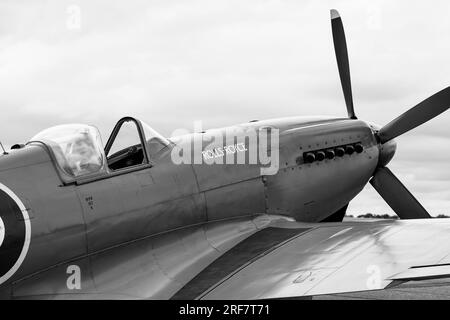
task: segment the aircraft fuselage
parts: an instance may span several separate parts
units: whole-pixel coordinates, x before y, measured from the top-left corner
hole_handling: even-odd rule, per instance
[[[278,167],[275,174],[263,174],[259,164],[217,164],[173,163],[173,146],[152,160],[152,166],[124,173],[67,185],[63,184],[48,151],[43,145],[31,144],[0,158],[0,181],[3,186],[14,193],[22,202],[29,217],[24,219],[20,211],[13,206],[5,207],[4,201],[0,206],[3,221],[6,215],[15,216],[19,221],[28,220],[30,224],[30,241],[26,256],[18,269],[1,287],[6,288],[8,284],[56,265],[107,250],[114,250],[124,244],[188,227],[264,214],[285,215],[298,221],[315,222],[322,221],[344,207],[361,191],[372,175],[380,159],[380,150],[371,126],[360,120],[313,118],[289,118],[254,122],[231,127],[237,132],[268,127],[279,130],[279,152]],[[23,243],[14,239],[22,237],[23,230],[13,230],[4,227],[6,237],[1,246],[3,270],[9,270],[13,261],[22,249]],[[178,146],[196,141],[205,146],[205,142],[231,128],[222,128],[182,137],[176,141]],[[324,160],[309,161],[305,158],[308,153],[317,154],[320,150],[327,154]],[[357,143],[363,149],[340,155],[338,148],[354,147]],[[245,140],[245,151],[254,148],[258,141]],[[332,158],[326,151],[336,152]]]

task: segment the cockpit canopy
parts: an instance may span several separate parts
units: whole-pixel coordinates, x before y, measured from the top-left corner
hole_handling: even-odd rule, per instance
[[[46,129],[33,137],[30,141],[40,141],[46,144],[52,151],[60,168],[68,175],[76,177],[83,175],[97,172],[101,170],[105,163],[105,158],[102,141],[98,129],[92,126],[81,124],[69,124],[65,125],[60,125]]]
[[[105,174],[124,169],[133,168],[150,164],[151,159],[171,143],[145,123],[130,117],[125,117],[118,121],[111,134],[104,149],[99,130],[94,126],[82,124],[72,124],[60,125],[46,129],[33,137],[30,142],[39,142],[47,146],[60,170],[68,177],[74,179],[81,177],[104,173]]]

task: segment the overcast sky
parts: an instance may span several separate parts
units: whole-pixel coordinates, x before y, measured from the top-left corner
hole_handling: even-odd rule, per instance
[[[117,120],[124,115],[137,116],[168,137],[177,128],[192,130],[194,120],[202,120],[205,129],[224,126],[256,119],[303,115],[346,115],[332,43],[329,8],[339,9],[344,22],[349,52],[355,108],[359,118],[383,125],[432,94],[450,85],[450,1],[379,1],[374,0],[330,1],[228,1],[207,0],[165,1],[76,1],[0,0],[0,140],[7,145],[26,141],[39,131],[47,127],[64,123],[89,123],[100,127],[104,139]],[[450,213],[450,111],[398,139],[398,151],[390,167],[432,214]],[[374,213],[393,213],[369,185],[351,204],[349,214]]]

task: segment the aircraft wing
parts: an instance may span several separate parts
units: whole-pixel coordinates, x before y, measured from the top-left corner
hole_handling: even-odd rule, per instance
[[[265,299],[299,297],[394,288],[407,282],[431,280],[446,283],[445,277],[450,277],[450,219],[425,219],[423,220],[383,220],[309,224],[285,221],[278,221],[250,236],[229,250],[203,270],[171,298],[177,299]]]
[[[450,283],[450,219],[394,220],[374,220],[356,219],[339,223],[300,223],[277,216],[256,215],[252,217],[209,223],[147,238],[59,265],[14,283],[11,292],[13,299],[259,299],[305,297],[331,297],[325,295],[365,291],[365,295],[387,291],[377,289],[402,290],[411,283],[420,284],[418,299],[425,296],[423,283],[432,281],[440,290],[440,297],[450,298],[450,287],[444,285]],[[67,285],[72,279],[67,270],[75,264],[81,270],[80,285],[76,290]]]

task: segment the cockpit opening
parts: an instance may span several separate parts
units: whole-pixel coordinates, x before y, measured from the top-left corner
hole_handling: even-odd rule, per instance
[[[108,167],[112,170],[117,170],[139,165],[148,164],[150,159],[156,155],[160,151],[169,145],[169,142],[146,124],[131,117],[125,117],[118,121],[111,134],[105,147],[105,151],[107,159]]]
[[[107,158],[108,167],[113,171],[125,168],[145,164],[149,162],[145,154],[141,135],[138,127],[138,123],[133,120],[124,120],[118,122],[116,126],[113,130],[105,148],[105,151]]]

